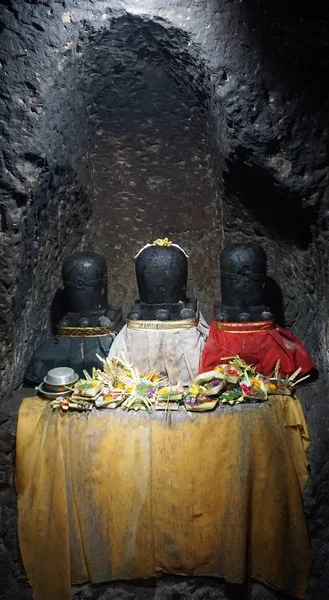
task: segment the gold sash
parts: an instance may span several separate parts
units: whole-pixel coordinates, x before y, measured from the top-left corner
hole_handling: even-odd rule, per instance
[[[275,322],[273,321],[247,322],[248,323],[232,322],[225,322],[215,321],[214,325],[215,329],[230,333],[241,333],[245,334],[250,333],[265,333],[270,330],[275,329]]]
[[[198,317],[188,319],[184,319],[172,321],[145,320],[127,320],[127,327],[131,329],[138,330],[163,330],[184,329],[188,329],[195,328],[198,323]]]
[[[65,337],[99,337],[108,335],[114,331],[114,327],[58,327],[58,335]]]

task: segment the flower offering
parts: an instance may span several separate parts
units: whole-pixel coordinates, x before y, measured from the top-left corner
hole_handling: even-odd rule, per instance
[[[238,356],[224,358],[225,362],[217,366],[214,370],[199,374],[188,386],[164,386],[162,376],[153,371],[139,374],[133,364],[129,364],[125,356],[102,359],[103,369],[93,369],[91,376],[84,370],[85,379],[78,380],[71,389],[71,397],[59,397],[52,401],[52,407],[66,411],[70,409],[80,410],[90,410],[94,407],[115,409],[120,406],[124,410],[146,411],[161,410],[178,410],[180,405],[189,411],[202,412],[212,410],[219,404],[234,406],[235,404],[265,402],[270,395],[292,395],[296,385],[308,377],[296,380],[301,369],[296,370],[293,374],[284,378],[280,377],[280,362],[278,361],[271,377],[267,377],[257,372],[254,366],[248,364]]]

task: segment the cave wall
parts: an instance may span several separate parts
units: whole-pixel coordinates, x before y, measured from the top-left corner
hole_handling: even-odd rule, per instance
[[[283,290],[290,325],[296,325],[296,333],[308,340],[318,364],[327,368],[326,268],[327,240],[327,116],[323,77],[313,78],[327,67],[324,15],[315,10],[311,20],[276,2],[264,9],[259,2],[170,3],[165,9],[154,0],[142,2],[31,2],[2,1],[2,137],[1,280],[2,389],[18,384],[33,349],[48,333],[50,324],[47,309],[60,282],[60,263],[65,254],[84,245],[106,253],[112,275],[110,292],[114,302],[127,308],[136,294],[132,256],[146,240],[165,233],[178,239],[191,254],[191,293],[199,296],[208,318],[212,297],[218,294],[217,258],[223,243],[252,236],[269,248],[270,268]],[[281,256],[288,253],[296,260],[296,269],[283,268]],[[246,207],[243,229],[233,215]],[[310,284],[308,273],[320,273]],[[176,212],[175,196],[182,205]],[[224,168],[224,192],[221,172]]]
[[[5,91],[1,99],[8,120],[4,123],[3,184],[3,291],[4,303],[2,333],[2,389],[7,392],[21,381],[25,366],[35,347],[49,334],[51,323],[50,307],[56,290],[60,284],[60,263],[74,249],[88,247],[105,254],[110,268],[110,295],[113,302],[127,310],[136,297],[133,255],[148,241],[167,235],[179,242],[190,254],[190,294],[198,296],[206,315],[210,317],[212,299],[218,292],[218,279],[212,275],[217,267],[222,238],[220,166],[215,149],[221,144],[213,133],[212,109],[217,104],[212,97],[210,75],[187,33],[138,15],[129,15],[120,10],[113,14],[104,6],[87,20],[85,11],[78,7],[76,12],[65,11],[61,3],[35,5],[7,2],[3,13],[3,44],[11,49],[4,54],[2,75]],[[18,215],[12,227],[9,218],[12,205]],[[12,257],[8,248],[14,243]],[[200,269],[201,261],[208,268]],[[13,280],[10,286],[9,271]]]
[[[167,236],[186,250],[190,257],[189,293],[199,299],[202,311],[210,318],[212,300],[218,292],[218,280],[212,276],[218,265],[221,243],[222,216],[221,211],[221,182],[216,161],[215,142],[211,126],[210,103],[211,85],[204,66],[188,53],[188,36],[178,30],[169,31],[160,24],[134,16],[112,19],[111,27],[99,30],[85,27],[79,34],[78,87],[87,107],[90,141],[87,153],[89,157],[90,188],[93,210],[89,227],[91,234],[90,245],[105,255],[109,266],[111,301],[122,306],[125,314],[138,296],[134,268],[134,255],[148,242],[160,237]],[[202,256],[203,270],[199,269]]]
[[[60,268],[64,255],[83,244],[87,222],[91,212],[91,205],[83,175],[80,154],[77,150],[84,142],[84,129],[78,126],[85,112],[76,95],[75,82],[63,74],[61,78],[55,77],[52,68],[51,57],[55,52],[57,36],[52,37],[51,32],[47,32],[47,44],[41,35],[46,29],[31,12],[32,6],[25,8],[25,4],[19,3],[17,11],[10,2],[6,7],[1,6],[1,17],[7,26],[2,25],[1,82],[1,164],[0,168],[1,202],[1,263],[0,286],[1,303],[0,390],[8,391],[21,382],[27,361],[36,344],[49,332],[50,324],[49,306],[58,287]],[[61,56],[56,69],[61,70]]]
[[[198,296],[208,318],[213,295],[218,295],[217,257],[223,243],[252,236],[266,245],[270,254],[270,269],[282,288],[288,315],[287,322],[296,325],[296,333],[309,341],[315,360],[327,370],[327,221],[327,101],[324,75],[328,67],[325,10],[316,2],[312,16],[277,1],[263,7],[261,2],[171,2],[165,7],[155,0],[142,2],[112,1],[29,1],[2,0],[1,109],[2,118],[1,201],[1,367],[2,389],[6,391],[20,382],[24,368],[34,348],[50,331],[48,307],[60,282],[60,264],[64,255],[84,245],[106,253],[112,275],[110,291],[113,301],[127,309],[136,293],[132,256],[146,240],[166,233],[181,242],[191,255],[190,293]],[[242,200],[246,186],[248,197],[244,231],[232,215],[245,209]],[[293,287],[289,266],[283,269],[281,255],[294,256]],[[174,197],[178,196],[182,209],[172,218],[175,207]],[[310,284],[308,274],[319,273]],[[159,145],[159,137],[166,135],[167,141]],[[221,169],[227,189],[223,191]],[[137,213],[132,220],[131,204]]]
[[[310,600],[326,600],[328,587],[329,493],[328,452],[329,407],[327,398],[328,340],[328,96],[326,90],[328,70],[328,9],[316,0],[307,11],[294,1],[173,0],[163,3],[158,0],[0,0],[0,124],[1,146],[0,169],[0,386],[6,395],[0,410],[0,509],[2,516],[0,532],[0,588],[5,599],[32,598],[20,561],[16,535],[16,510],[12,472],[16,417],[20,399],[13,400],[12,390],[20,383],[24,368],[34,348],[49,332],[49,304],[59,284],[61,258],[71,250],[92,245],[107,254],[113,277],[110,288],[116,303],[128,302],[134,296],[132,266],[128,256],[154,232],[154,222],[142,213],[137,230],[130,221],[126,238],[116,241],[119,221],[108,212],[100,230],[95,226],[106,207],[124,206],[126,219],[130,219],[129,200],[145,199],[145,207],[136,202],[135,213],[143,209],[149,215],[162,199],[166,206],[161,225],[173,217],[166,201],[174,191],[177,195],[177,221],[167,223],[167,232],[191,252],[191,289],[206,304],[208,294],[218,291],[217,255],[223,242],[251,240],[262,242],[268,253],[270,273],[282,298],[286,322],[305,342],[320,369],[320,378],[301,392],[312,440],[310,452],[311,478],[305,494],[305,507],[316,557],[308,594]],[[74,593],[77,598],[189,598],[227,597],[222,585],[214,582],[169,579],[155,589],[152,583],[77,588]],[[162,134],[176,135],[180,161],[166,160],[163,147],[160,153],[167,175],[174,173],[174,186],[160,180],[151,124],[139,124],[137,116],[147,117],[144,100],[136,97],[146,87],[161,110]],[[124,101],[118,121],[106,99],[112,87],[114,74],[123,100],[126,93],[136,112],[130,123],[137,136],[126,144],[121,125],[127,120]],[[260,600],[283,597],[257,584],[249,593]],[[201,229],[188,202],[190,194],[204,209]],[[120,39],[124,38],[128,60],[124,66],[131,88],[120,70]],[[186,150],[180,137],[184,126],[188,127]],[[143,157],[153,172],[142,175]],[[94,87],[87,89],[85,83],[94,72]],[[201,181],[193,171],[193,164],[200,166]],[[188,214],[188,227],[182,231],[183,215]],[[107,52],[111,51],[109,70],[105,72]],[[120,254],[120,262],[115,264],[113,249]],[[159,92],[164,81],[167,87],[162,97]],[[136,157],[138,141],[144,152]],[[93,71],[93,63],[101,65],[100,72]],[[145,184],[155,171],[157,179]],[[121,270],[128,271],[125,280],[121,279]],[[174,106],[172,123],[167,117]],[[108,238],[105,231],[114,224]],[[187,167],[192,177],[185,179]],[[137,89],[131,84],[136,77]]]

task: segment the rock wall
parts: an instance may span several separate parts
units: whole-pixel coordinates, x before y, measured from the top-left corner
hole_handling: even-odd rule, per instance
[[[326,163],[328,123],[324,83],[327,64],[324,8],[315,8],[312,17],[296,13],[279,2],[269,4],[224,2],[172,2],[165,8],[155,0],[140,3],[120,1],[31,2],[8,0],[2,4],[1,105],[2,118],[1,287],[2,385],[5,390],[18,384],[33,349],[49,332],[49,307],[59,283],[59,268],[64,255],[82,246],[105,252],[110,268],[112,300],[127,309],[136,294],[132,257],[146,240],[166,234],[176,238],[191,254],[190,293],[198,296],[206,316],[210,317],[212,299],[218,294],[218,255],[224,242],[253,238],[268,248],[271,273],[283,291],[287,321],[309,343],[319,364],[327,366],[326,295],[327,214],[326,203],[328,171]],[[281,259],[289,254],[288,265]]]
[[[218,263],[221,244],[221,181],[216,170],[215,140],[211,130],[210,113],[210,98],[211,84],[204,66],[188,53],[188,36],[184,33],[166,29],[163,25],[135,16],[124,16],[112,20],[111,27],[98,30],[83,29],[79,38],[79,87],[88,111],[88,127],[91,133],[89,156],[93,212],[90,224],[92,235],[91,244],[107,258],[110,275],[111,300],[118,304],[127,312],[137,297],[137,288],[134,270],[134,255],[148,242],[166,235],[186,249],[190,257],[190,293],[197,296],[209,317],[211,300],[218,291],[213,273]],[[200,269],[201,254],[204,269]]]
[[[199,296],[208,317],[213,296],[219,294],[218,254],[225,242],[251,240],[260,242],[267,249],[278,320],[284,320],[304,340],[321,371],[320,380],[303,390],[303,401],[312,437],[310,483],[306,492],[305,505],[315,552],[315,564],[308,597],[312,600],[326,599],[328,586],[328,483],[327,465],[329,411],[327,401],[328,339],[328,102],[328,8],[317,0],[306,10],[296,1],[168,0],[0,0],[0,388],[7,397],[3,402],[0,424],[0,449],[3,468],[0,474],[0,509],[3,515],[0,533],[1,583],[5,599],[32,597],[25,581],[15,536],[15,499],[12,484],[12,456],[18,400],[13,402],[12,390],[20,384],[27,363],[35,347],[50,332],[51,320],[49,309],[60,280],[60,266],[64,256],[77,248],[92,247],[105,253],[110,267],[110,294],[115,302],[127,308],[136,294],[131,256],[150,238],[165,235],[173,236],[191,254],[190,292]],[[218,583],[170,580],[157,586],[158,598],[214,598],[228,595]],[[88,585],[75,591],[76,598],[155,597],[153,583],[137,586],[130,584],[93,589]],[[278,598],[282,596],[255,584],[250,592],[252,598]]]

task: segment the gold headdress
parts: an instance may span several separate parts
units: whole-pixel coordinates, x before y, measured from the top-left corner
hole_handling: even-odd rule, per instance
[[[142,251],[148,247],[153,246],[171,247],[171,246],[179,248],[184,254],[188,259],[188,256],[187,254],[179,245],[175,244],[166,237],[162,239],[160,238],[156,239],[152,244],[147,244],[136,254],[134,258],[137,258]]]

